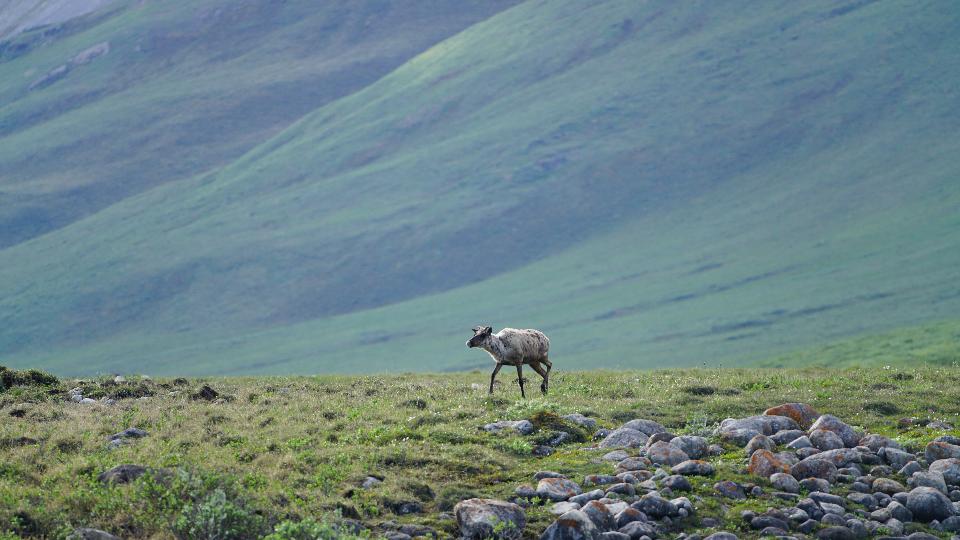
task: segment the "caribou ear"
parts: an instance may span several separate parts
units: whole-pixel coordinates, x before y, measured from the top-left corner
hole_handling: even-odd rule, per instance
[[[490,334],[492,334],[492,327],[489,327],[489,326],[485,328],[485,333],[489,335]]]

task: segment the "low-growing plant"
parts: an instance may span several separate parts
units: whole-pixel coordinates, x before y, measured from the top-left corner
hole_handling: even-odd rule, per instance
[[[242,540],[246,538],[256,537],[263,533],[264,519],[259,515],[248,509],[241,502],[229,499],[223,489],[216,489],[201,501],[184,507],[182,513],[173,525],[173,532],[180,540]]]

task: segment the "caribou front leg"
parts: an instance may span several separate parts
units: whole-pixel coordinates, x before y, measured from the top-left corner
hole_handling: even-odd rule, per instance
[[[493,392],[493,387],[496,375],[498,373],[502,366],[502,364],[498,363],[497,363],[491,375],[490,381],[489,392],[491,395]]]

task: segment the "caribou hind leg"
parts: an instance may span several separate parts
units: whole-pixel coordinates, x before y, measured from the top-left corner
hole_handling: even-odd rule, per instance
[[[533,369],[543,378],[543,382],[541,383],[540,388],[543,394],[546,394],[548,390],[548,384],[549,370],[544,369],[543,365],[537,362],[532,362],[530,365],[532,369]]]
[[[524,380],[522,374],[522,364],[517,364],[518,382],[520,386],[521,394],[522,398],[525,398],[524,387]]]

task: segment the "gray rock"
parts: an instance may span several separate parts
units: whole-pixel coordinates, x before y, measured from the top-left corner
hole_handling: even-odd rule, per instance
[[[367,476],[360,485],[364,489],[371,489],[379,485],[383,482],[381,480],[375,477],[371,476]]]
[[[602,455],[601,459],[605,461],[616,461],[618,462],[628,458],[629,454],[623,450],[615,450]]]
[[[650,523],[639,521],[635,521],[626,524],[625,526],[619,529],[619,532],[626,535],[633,540],[639,540],[645,538],[651,538],[656,536],[656,528]]]
[[[629,506],[626,502],[618,500],[604,498],[597,502],[603,503],[614,516],[618,514],[622,511]]]
[[[721,495],[721,496],[733,499],[745,499],[746,495],[742,487],[731,481],[722,481],[715,484],[714,487],[715,491]]]
[[[829,513],[822,516],[821,523],[826,526],[846,526],[846,520],[843,516],[833,513]]]
[[[785,473],[774,473],[769,479],[773,487],[778,490],[789,493],[799,493],[800,489],[800,483],[792,476]]]
[[[108,438],[111,440],[121,439],[138,438],[146,437],[148,434],[148,432],[142,429],[131,427],[119,432],[112,435]]]
[[[796,527],[797,531],[804,534],[809,534],[819,526],[818,522],[812,519],[808,519]]]
[[[795,506],[808,514],[811,519],[819,521],[824,514],[824,511],[820,504],[809,498],[804,498],[798,502]]]
[[[652,463],[663,465],[673,466],[685,461],[689,460],[689,456],[677,447],[665,442],[660,441],[646,449],[646,456]]]
[[[769,436],[783,430],[799,429],[799,425],[793,420],[787,417],[768,415],[758,415],[739,419],[729,418],[722,421],[717,431],[721,438],[744,447],[755,435],[760,434]]]
[[[581,487],[569,479],[563,478],[543,478],[538,483],[536,490],[538,496],[556,502],[565,501],[572,497],[582,493]]]
[[[838,449],[846,447],[842,438],[835,432],[823,429],[812,430],[809,436],[810,441],[813,446],[823,451]]]
[[[960,437],[952,435],[942,435],[935,438],[933,442],[946,442],[950,444],[956,445],[960,445]]]
[[[616,531],[609,531],[603,532],[599,535],[599,540],[630,540],[631,537],[627,534]]]
[[[846,526],[831,526],[817,532],[817,538],[823,540],[856,540],[857,538],[855,534]]]
[[[822,451],[805,459],[816,459],[829,461],[834,464],[837,468],[848,467],[853,464],[861,463],[863,456],[861,452],[855,449],[849,448],[838,449]]]
[[[912,514],[915,520],[923,522],[929,522],[933,520],[942,520],[954,515],[955,511],[949,498],[939,491],[933,488],[927,487],[917,487],[910,491],[906,505]]]
[[[809,497],[822,505],[824,503],[828,503],[840,506],[843,506],[845,500],[840,496],[818,491],[814,491],[809,494]]]
[[[896,519],[901,522],[913,522],[913,516],[911,511],[898,501],[891,501],[886,509],[889,511],[891,517]]]
[[[616,470],[620,472],[643,470],[648,468],[651,464],[650,460],[645,457],[639,457],[631,458],[629,457],[617,463]]]
[[[774,453],[774,456],[786,465],[791,466],[799,462],[800,458],[794,452],[786,451]]]
[[[745,454],[749,457],[756,451],[762,449],[771,451],[775,450],[775,445],[771,439],[765,435],[761,434],[757,434],[749,441],[745,447]]]
[[[785,531],[789,529],[788,525],[785,521],[773,516],[767,515],[760,515],[751,519],[750,524],[751,528],[758,530],[764,529],[770,527],[774,527]]]
[[[892,496],[893,494],[906,491],[906,488],[900,483],[888,478],[878,478],[873,481],[872,488],[874,492],[878,492],[885,493]]]
[[[858,446],[861,436],[854,428],[843,422],[838,418],[832,415],[827,414],[819,417],[810,428],[809,432],[812,433],[817,430],[821,429],[834,432],[841,438],[846,447],[851,448]]]
[[[131,464],[122,464],[102,473],[98,476],[98,480],[103,483],[117,483],[122,484],[132,482],[149,471],[151,470],[143,466]]]
[[[809,448],[813,447],[811,440],[806,436],[802,436],[793,440],[787,444],[788,448],[796,449]]]
[[[717,444],[712,444],[708,446],[707,454],[711,456],[717,456],[722,455],[725,451],[721,445]]]
[[[886,523],[892,516],[891,511],[887,508],[883,508],[872,511],[869,516],[871,520],[876,521],[882,523]]]
[[[635,430],[645,434],[645,435],[650,436],[659,433],[663,433],[668,432],[666,428],[660,424],[654,421],[645,419],[634,419],[624,424],[621,428],[626,428]]]
[[[102,530],[91,528],[79,528],[74,530],[71,534],[66,537],[67,540],[121,540],[120,538]]]
[[[795,440],[806,435],[802,430],[781,430],[770,437],[773,442],[778,445],[786,445]]]
[[[647,516],[640,510],[632,507],[628,507],[618,513],[615,517],[615,528],[619,530],[629,523],[636,521],[642,521],[644,522],[648,520]]]
[[[613,531],[616,527],[616,521],[613,514],[609,510],[608,506],[598,501],[589,501],[580,509],[595,525],[599,531]]]
[[[703,540],[738,540],[738,537],[734,534],[729,532],[723,531],[719,531],[708,536]]]
[[[523,509],[515,504],[499,500],[474,498],[462,501],[454,507],[454,514],[460,530],[460,537],[471,540],[480,540],[490,538],[519,539],[526,524],[526,518]]]
[[[566,476],[560,473],[553,471],[549,471],[543,470],[545,471],[539,471],[533,474],[533,479],[536,481],[546,478],[566,478]]]
[[[960,486],[960,459],[954,458],[948,458],[934,461],[930,463],[929,471],[939,473],[943,476],[946,483],[952,486]]]
[[[813,448],[812,446],[810,447],[797,449],[796,454],[801,460],[806,459],[821,452],[819,449]]]
[[[598,489],[589,492],[583,493],[579,495],[574,496],[568,499],[570,503],[571,502],[576,503],[581,506],[585,506],[588,502],[601,499],[605,496],[604,490]]]
[[[946,519],[941,522],[941,530],[956,533],[960,533],[960,516],[955,515]]]
[[[862,520],[856,519],[848,519],[847,522],[847,526],[853,533],[855,538],[865,538],[869,535],[864,524]]]
[[[798,481],[802,489],[811,492],[829,492],[831,486],[829,482],[823,479],[815,478],[808,478]]]
[[[677,474],[688,476],[709,476],[715,474],[715,467],[709,463],[699,460],[686,460],[672,467],[672,471]]]
[[[904,528],[902,523],[892,517],[891,519],[886,522],[885,525],[894,535],[902,535]]]
[[[837,472],[837,468],[831,460],[816,459],[816,455],[805,459],[796,464],[791,467],[791,473],[796,479],[800,480],[808,478],[819,478],[831,483],[836,480]]]
[[[550,511],[551,513],[559,516],[569,511],[575,510],[579,510],[581,507],[581,505],[573,502],[558,502],[552,506]]]
[[[643,496],[640,500],[632,505],[648,516],[654,519],[660,519],[664,517],[677,515],[678,509],[676,505],[670,501],[663,498],[658,495],[652,493]]]
[[[694,436],[679,436],[670,440],[670,444],[674,445],[688,455],[690,459],[701,459],[707,455],[709,446],[707,441],[704,437]]]
[[[867,493],[851,492],[847,497],[850,501],[863,506],[869,511],[873,511],[877,508],[878,504],[875,498],[871,495]]]
[[[540,540],[596,540],[600,537],[601,532],[584,512],[579,510],[573,510],[561,516],[548,527],[540,536]]]
[[[500,421],[484,425],[483,429],[488,432],[493,433],[498,433],[510,431],[514,431],[523,435],[528,435],[534,432],[535,428],[532,423],[527,420],[520,420],[518,421]]]
[[[607,488],[606,495],[609,496],[612,494],[619,494],[624,495],[630,497],[635,495],[636,491],[634,485],[630,483],[620,483],[611,485]]]
[[[934,471],[930,472],[921,472],[914,473],[908,480],[908,484],[910,488],[920,487],[923,486],[935,488],[945,494],[949,494],[943,473]]]
[[[647,435],[637,430],[629,428],[620,428],[613,431],[602,440],[599,444],[599,448],[639,448],[645,445],[648,439]]]
[[[600,428],[592,435],[592,440],[597,441],[601,440],[607,436],[612,431],[605,428]]]
[[[665,478],[662,483],[666,487],[676,491],[688,491],[692,490],[692,485],[686,477],[681,475],[672,475]]]
[[[872,452],[877,453],[882,448],[889,447],[902,450],[902,446],[898,443],[887,437],[874,434],[869,434],[859,440],[859,445],[868,447]]]
[[[573,414],[564,415],[562,418],[585,428],[586,429],[591,430],[596,427],[596,420],[587,417],[579,413],[571,413]]]
[[[85,405],[90,405],[95,404],[98,402],[97,401],[91,398],[83,398],[81,399],[80,399],[79,403]]]
[[[883,461],[891,466],[894,470],[898,470],[904,467],[908,463],[916,459],[914,455],[897,448],[885,447],[878,450],[878,455]]]
[[[939,460],[946,459],[960,459],[960,445],[956,445],[941,441],[933,441],[927,445],[924,454],[929,464]]]
[[[922,468],[917,461],[910,461],[901,468],[897,473],[908,478],[916,472],[922,471]]]
[[[843,506],[831,503],[823,502],[819,502],[820,506],[826,514],[834,514],[840,516],[844,516],[846,512]]]

